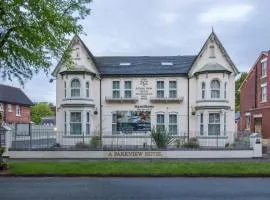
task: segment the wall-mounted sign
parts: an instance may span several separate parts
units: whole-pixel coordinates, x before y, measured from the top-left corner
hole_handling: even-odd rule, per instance
[[[140,78],[140,82],[139,86],[138,86],[134,89],[136,89],[136,95],[139,96],[140,100],[146,100],[149,98],[147,97],[153,95],[152,91],[152,87],[148,85],[148,80],[146,78],[142,78],[141,80]]]
[[[163,152],[159,151],[110,151],[106,152],[105,150],[105,157],[110,158],[162,158],[163,156]]]
[[[152,105],[135,105],[135,108],[139,111],[150,111],[155,107]]]
[[[139,132],[144,132],[151,131],[151,112],[149,111],[118,111],[116,114],[117,119],[116,120],[117,131],[121,131],[126,133]]]

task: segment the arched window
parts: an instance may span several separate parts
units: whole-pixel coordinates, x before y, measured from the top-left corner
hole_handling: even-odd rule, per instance
[[[211,81],[211,98],[220,98],[220,84],[219,80],[215,79]]]
[[[88,99],[90,95],[89,92],[89,82],[87,81],[85,86],[86,88],[86,96]]]
[[[201,98],[204,99],[205,99],[205,82],[202,82],[201,87]]]
[[[75,79],[71,81],[71,97],[80,97],[80,81],[77,79]]]
[[[227,97],[227,82],[225,82],[224,85],[224,99],[228,98]]]

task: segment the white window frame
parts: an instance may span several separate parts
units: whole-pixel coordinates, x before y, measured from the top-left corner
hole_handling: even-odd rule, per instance
[[[221,116],[220,112],[209,112],[208,115],[208,136],[220,136],[221,132]],[[219,130],[218,134],[209,134],[210,127],[209,129],[209,126],[211,125],[219,125]],[[210,123],[210,115],[212,114],[217,115],[218,113],[219,117],[219,123],[216,122],[214,117],[214,122],[212,122]]]
[[[12,104],[8,104],[8,112],[12,112]]]
[[[82,126],[83,128],[82,123],[82,111],[70,111],[70,116],[69,120],[70,128],[70,135],[75,136],[81,136],[82,134]],[[72,124],[80,124],[80,130],[81,128],[80,132],[74,134],[71,129],[72,128]],[[72,119],[72,113],[80,113],[80,122],[75,122],[77,121],[73,122],[71,121]]]
[[[201,84],[201,99],[205,99],[206,97],[206,84],[207,83],[203,82]]]
[[[163,113],[157,113],[156,116],[156,130],[166,131],[165,130],[165,114]],[[163,116],[163,122],[160,122],[159,120],[159,116]]]
[[[173,98],[171,99],[177,98],[177,80],[169,80],[169,98]],[[171,82],[175,82],[175,88],[172,88],[171,86]],[[171,97],[171,92],[175,92],[175,97]]]
[[[211,99],[220,99],[220,95],[221,97],[220,93],[221,81],[217,79],[213,79],[213,81],[212,79],[210,83],[211,95]],[[219,87],[213,87],[212,85],[214,81],[217,81],[219,85]],[[219,93],[217,93],[218,95],[218,97],[216,97],[213,95],[213,91],[214,93],[215,91]]]
[[[169,122],[168,126],[170,126],[168,128],[170,136],[171,135],[178,135],[178,117],[177,113],[169,113]],[[170,117],[172,116],[176,116],[176,122],[171,122]],[[175,128],[176,126],[176,132],[171,132],[171,128],[174,127]]]
[[[67,113],[68,112],[64,111],[64,135],[67,135]]]
[[[263,83],[265,84],[261,84],[261,101],[262,103],[267,101],[267,83]],[[265,92],[264,94],[264,90],[265,88]]]
[[[245,126],[246,124],[245,128],[246,130],[250,130],[251,122],[251,118],[250,113],[246,113],[245,118]]]
[[[132,99],[132,81],[130,80],[125,80],[124,83],[124,98],[130,99],[131,97]],[[126,88],[126,83],[129,82],[130,82],[130,88]],[[130,96],[128,97],[126,96],[126,92],[130,92]]]
[[[165,81],[163,80],[157,80],[156,83],[156,97],[159,98],[165,98]],[[159,89],[159,82],[162,83],[163,83],[163,89],[161,86]],[[158,94],[159,94],[160,91],[162,95],[163,94],[164,95],[159,96]]]
[[[86,98],[90,98],[90,82],[88,81],[86,81],[85,85],[85,89],[86,95],[85,93]]]
[[[228,85],[226,81],[224,84],[224,99],[227,99],[227,85]]]
[[[20,105],[16,105],[16,116],[21,116],[21,110]]]
[[[227,134],[227,114],[228,113],[224,112],[224,116],[222,117],[224,117],[224,121],[222,122],[224,122],[223,127],[224,125],[223,129],[224,128],[223,132],[224,130],[224,136],[228,135]]]
[[[200,136],[203,136],[204,134],[204,113],[200,113],[200,130],[199,128],[200,132]]]
[[[113,112],[115,113],[112,113],[112,134],[115,135],[113,134],[118,134],[117,127],[117,112]]]
[[[265,59],[261,61],[261,78],[263,78],[267,77],[267,59]]]
[[[91,115],[90,111],[86,111],[86,124],[85,129],[86,127],[85,134],[86,135],[90,135],[91,129]]]
[[[81,96],[81,83],[80,79],[76,78],[75,78],[71,80],[70,85],[70,91],[71,93],[70,94],[71,98],[76,98]],[[79,86],[75,86],[77,87],[72,86],[73,81],[78,81],[79,82]],[[74,92],[72,91],[77,90],[79,91],[79,95],[74,95]]]
[[[118,80],[113,80],[112,83],[112,98],[115,99],[119,99],[121,97],[120,90],[120,81]],[[114,83],[117,82],[119,83],[119,88],[114,88]],[[114,96],[114,92],[118,92],[119,94],[119,96]]]

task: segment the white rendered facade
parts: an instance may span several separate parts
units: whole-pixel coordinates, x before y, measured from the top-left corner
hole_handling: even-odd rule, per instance
[[[149,128],[158,127],[164,127],[170,134],[179,136],[205,138],[210,138],[205,146],[211,146],[211,138],[214,144],[216,136],[220,137],[229,142],[233,142],[234,124],[234,91],[235,85],[234,81],[235,77],[238,72],[214,33],[211,34],[199,53],[192,63],[189,70],[186,74],[178,74],[168,73],[151,75],[149,74],[139,75],[137,74],[125,76],[121,74],[107,75],[100,73],[99,68],[96,64],[95,59],[80,39],[76,36],[72,41],[70,46],[73,50],[72,57],[75,63],[75,68],[69,71],[59,63],[53,74],[56,78],[56,105],[57,109],[56,118],[56,124],[58,132],[59,143],[63,143],[72,144],[73,140],[67,141],[71,138],[78,138],[82,137],[85,139],[92,136],[128,135],[144,135],[150,132]],[[133,63],[128,63],[119,59],[119,64],[128,68]],[[137,126],[138,117],[146,123]],[[167,66],[171,64],[169,61],[160,64]],[[125,121],[127,116],[130,124]],[[116,124],[122,120],[122,125]]]

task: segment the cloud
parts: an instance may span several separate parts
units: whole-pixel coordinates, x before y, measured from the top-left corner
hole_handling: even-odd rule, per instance
[[[249,5],[241,4],[243,5],[231,5],[225,6],[227,5],[221,5],[213,7],[209,10],[199,15],[199,21],[202,23],[214,23],[222,21],[240,21],[245,20],[247,16],[254,8],[253,6]]]
[[[171,24],[175,23],[178,19],[178,14],[176,13],[171,12],[167,12],[165,13],[161,13],[160,15],[160,19],[167,24]]]

